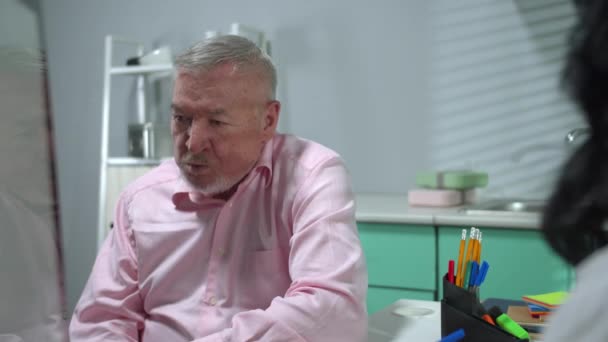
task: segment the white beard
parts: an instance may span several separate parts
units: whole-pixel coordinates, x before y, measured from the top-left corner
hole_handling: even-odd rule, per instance
[[[198,185],[191,183],[181,170],[182,174],[182,178],[192,186],[204,195],[208,197],[223,193],[229,190],[247,176],[253,167],[248,169],[244,174],[238,177],[230,178],[225,177],[221,176],[214,182],[210,184],[203,186]]]
[[[226,178],[222,177],[216,181],[211,184],[204,186],[195,186],[203,195],[207,196],[211,196],[219,194],[227,191],[233,187],[240,180],[230,180]]]

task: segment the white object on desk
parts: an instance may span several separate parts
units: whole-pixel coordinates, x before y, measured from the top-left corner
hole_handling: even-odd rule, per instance
[[[435,342],[441,339],[441,311],[440,302],[416,300],[404,300],[399,300],[388,307],[376,313],[369,317],[368,330],[368,341],[371,342]]]

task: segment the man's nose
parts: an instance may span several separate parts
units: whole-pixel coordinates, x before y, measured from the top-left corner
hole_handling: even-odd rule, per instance
[[[208,129],[207,125],[205,123],[198,121],[200,122],[193,122],[189,130],[188,134],[188,138],[186,142],[187,147],[190,152],[194,153],[198,153],[203,151],[208,145],[209,136]]]

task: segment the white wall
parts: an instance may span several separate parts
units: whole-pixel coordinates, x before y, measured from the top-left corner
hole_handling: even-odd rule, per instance
[[[558,167],[569,151],[564,141],[565,132],[582,124],[573,107],[558,90],[560,73],[566,48],[567,33],[574,22],[573,8],[570,2],[560,0],[508,1],[468,0],[464,1],[435,1],[432,11],[432,39],[431,105],[430,132],[432,165],[439,168],[473,167],[490,173],[490,186],[485,191],[485,196],[503,196],[545,198],[553,184]]]
[[[416,171],[432,168],[473,166],[490,172],[492,186],[487,193],[520,196],[545,194],[549,177],[536,178],[556,168],[564,154],[560,147],[549,153],[530,153],[518,164],[509,159],[513,153],[527,145],[560,146],[566,130],[577,123],[555,88],[565,27],[571,19],[572,8],[566,0],[510,1],[506,0],[430,1],[423,0],[343,1],[306,1],[246,0],[214,1],[187,0],[172,2],[155,0],[109,1],[54,0],[43,4],[58,147],[58,156],[69,304],[73,305],[88,275],[94,256],[101,103],[103,38],[106,33],[139,39],[151,47],[168,44],[177,52],[202,37],[205,30],[228,30],[230,23],[239,22],[260,28],[268,33],[279,72],[279,97],[283,102],[282,127],[287,131],[324,143],[343,155],[352,173],[355,191],[403,193],[412,187]],[[120,150],[125,142],[126,109],[132,109],[132,83],[125,80],[117,89],[125,95],[116,98],[113,150]],[[558,47],[547,57],[542,37],[534,34],[548,26]],[[541,12],[558,11],[562,17],[546,20],[539,30],[532,2]],[[503,53],[504,57],[492,59],[491,53]],[[536,94],[524,102],[527,91]]]

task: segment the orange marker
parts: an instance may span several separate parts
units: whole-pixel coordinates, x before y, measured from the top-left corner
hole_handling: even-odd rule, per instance
[[[477,306],[477,312],[478,316],[482,318],[485,321],[492,325],[496,325],[494,321],[491,316],[490,316],[482,305],[478,305],[480,306]]]
[[[463,262],[464,253],[466,240],[466,234],[467,230],[463,228],[462,232],[459,250],[457,265],[456,281],[455,282],[456,285],[461,286],[461,279],[464,277]]]
[[[481,318],[487,322],[493,325],[495,325],[495,324],[491,317],[487,314],[486,314],[481,317]]]

